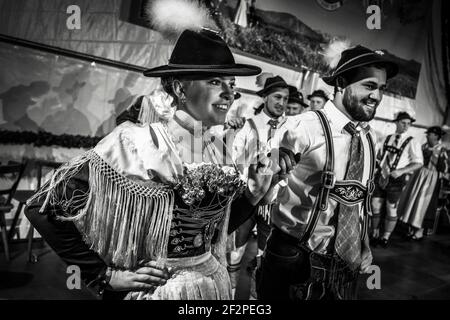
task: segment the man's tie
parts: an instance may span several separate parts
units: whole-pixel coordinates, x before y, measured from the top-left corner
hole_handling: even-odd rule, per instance
[[[268,141],[272,138],[275,133],[276,130],[279,123],[280,122],[276,119],[271,119],[268,121],[269,127],[270,125],[268,136],[267,142]]]
[[[340,203],[339,207],[338,220],[336,235],[335,248],[336,252],[343,260],[347,262],[352,269],[356,269],[361,264],[361,249],[360,230],[359,205],[349,206]],[[345,178],[345,180],[356,180],[361,182],[363,174],[364,162],[364,152],[360,135],[357,131],[354,124],[350,122],[343,128],[352,135],[351,141],[349,162]]]

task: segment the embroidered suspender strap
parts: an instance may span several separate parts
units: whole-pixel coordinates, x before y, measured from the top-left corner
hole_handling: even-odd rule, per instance
[[[326,148],[326,156],[324,169],[322,173],[322,184],[312,210],[312,215],[300,240],[301,245],[308,241],[316,226],[320,213],[324,211],[328,208],[328,199],[330,190],[334,187],[335,182],[334,167],[334,149],[331,131],[328,121],[321,110],[314,111],[317,115],[322,126],[324,132]]]
[[[396,158],[391,168],[391,170],[395,170],[397,167],[402,154],[404,150],[408,144],[412,139],[413,137],[410,136],[404,141],[400,148],[398,153],[397,154]]]
[[[361,240],[364,241],[368,234],[369,216],[372,212],[371,207],[371,200],[373,192],[375,188],[374,178],[374,174],[376,166],[375,151],[375,143],[370,133],[367,133],[366,136],[369,144],[370,158],[371,163],[370,166],[369,179],[367,182],[367,186],[366,197],[364,205],[364,212],[362,228],[361,236]]]

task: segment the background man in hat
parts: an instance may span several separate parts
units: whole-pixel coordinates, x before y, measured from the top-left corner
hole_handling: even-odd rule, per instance
[[[332,75],[323,79],[328,84],[334,86],[335,92],[333,101],[328,101],[322,110],[288,118],[286,126],[287,130],[280,135],[280,149],[272,149],[272,154],[279,152],[279,164],[274,170],[280,177],[287,176],[287,186],[280,188],[277,197],[279,203],[272,212],[272,228],[267,243],[260,268],[257,273],[257,284],[258,298],[265,299],[297,300],[312,299],[354,299],[358,272],[367,272],[372,260],[371,253],[365,231],[370,200],[370,185],[374,163],[374,132],[366,123],[374,118],[378,106],[381,101],[386,81],[397,73],[397,66],[379,54],[360,45],[343,52]],[[270,199],[270,191],[265,198]]]
[[[310,102],[311,111],[312,110],[319,110],[323,108],[325,104],[328,100],[328,98],[324,91],[322,90],[315,90],[312,94],[308,95],[307,98]]]
[[[376,176],[376,186],[372,201],[373,210],[372,221],[371,245],[375,246],[379,244],[384,247],[387,247],[389,239],[397,223],[397,209],[399,201],[410,175],[416,170],[423,166],[423,161],[422,151],[420,145],[413,137],[408,134],[408,130],[415,119],[410,116],[407,112],[399,112],[395,120],[396,126],[396,130],[395,134],[386,137],[383,147],[378,154],[380,160],[380,164],[378,172]],[[380,221],[383,220],[384,233],[380,236]],[[381,219],[381,214],[384,204],[386,208],[386,213],[383,219]]]
[[[269,142],[285,121],[284,114],[289,96],[289,91],[287,83],[279,76],[267,78],[263,89],[256,93],[265,101],[255,109],[255,116],[247,120],[241,130],[237,133],[233,143],[233,157],[241,171],[246,176],[248,165],[257,163],[257,156],[262,152],[267,153],[269,150]],[[270,218],[271,203],[258,207],[256,216],[254,216],[241,226],[236,233],[236,244],[237,249],[230,254],[230,271],[235,273],[239,272],[240,262],[245,251],[246,245],[252,230],[256,224],[257,228],[258,248],[258,255],[262,254],[270,228],[269,224]]]
[[[288,102],[286,108],[286,116],[293,116],[304,112],[308,110],[309,106],[304,102],[303,94],[297,90],[298,89],[294,86],[289,85],[289,95]]]

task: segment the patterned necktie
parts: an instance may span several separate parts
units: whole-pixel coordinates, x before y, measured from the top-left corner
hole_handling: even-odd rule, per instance
[[[347,262],[352,269],[356,269],[361,264],[361,251],[360,230],[359,209],[358,205],[349,206],[342,204],[339,205],[338,221],[336,235],[335,248],[336,252],[343,260]],[[347,171],[345,176],[345,180],[355,180],[362,181],[364,162],[364,153],[360,136],[353,123],[349,123],[343,128],[346,130],[352,135],[351,141],[349,161]]]
[[[269,130],[268,137],[267,141],[269,141],[272,137],[274,134],[275,130],[276,130],[279,123],[280,122],[276,119],[270,119],[268,122],[269,126],[270,126]]]

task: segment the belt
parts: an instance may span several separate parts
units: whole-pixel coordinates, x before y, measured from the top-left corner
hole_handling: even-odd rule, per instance
[[[303,245],[301,245],[298,239],[284,232],[277,227],[273,227],[267,243],[269,250],[277,254],[288,256],[293,255],[299,252],[309,257],[310,262],[315,266],[327,272],[331,272],[350,271],[346,263],[336,255],[318,253]]]

